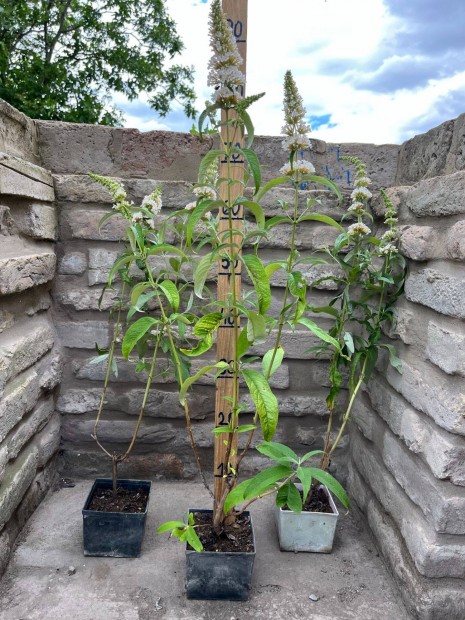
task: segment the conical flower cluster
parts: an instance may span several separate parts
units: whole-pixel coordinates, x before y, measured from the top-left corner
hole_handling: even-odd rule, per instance
[[[367,215],[366,206],[368,200],[372,197],[372,193],[368,190],[367,186],[372,183],[366,174],[366,166],[359,158],[351,156],[342,156],[341,161],[347,161],[356,167],[356,174],[354,184],[354,188],[351,194],[352,203],[347,212],[347,215],[357,218],[357,223],[351,225],[348,229],[348,235],[352,237],[361,237],[370,234],[371,229],[363,223],[363,217]]]
[[[242,98],[242,94],[245,83],[245,76],[240,70],[243,61],[238,51],[236,42],[231,29],[222,10],[220,0],[213,0],[210,12],[209,27],[210,43],[214,54],[209,63],[208,85],[216,88],[213,97],[213,101],[222,105],[230,106]]]
[[[303,100],[299,93],[291,71],[286,71],[284,79],[284,106],[285,124],[281,131],[285,137],[282,143],[283,147],[286,151],[296,152],[300,150],[311,149],[311,145],[310,140],[307,134],[312,130],[309,125],[305,120],[306,111],[303,105]]]

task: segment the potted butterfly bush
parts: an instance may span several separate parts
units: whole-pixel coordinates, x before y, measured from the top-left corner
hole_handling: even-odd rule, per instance
[[[276,449],[287,450],[285,446],[271,443],[278,423],[278,402],[270,386],[270,379],[280,366],[284,356],[281,337],[285,325],[309,329],[324,342],[340,350],[340,343],[308,318],[307,285],[300,269],[320,263],[319,257],[301,257],[296,250],[296,230],[302,221],[326,221],[327,217],[311,213],[316,198],[311,198],[303,211],[298,208],[298,187],[304,182],[320,184],[340,195],[339,191],[330,180],[316,176],[311,163],[295,157],[299,151],[309,146],[308,127],[302,120],[302,111],[292,108],[301,102],[290,72],[286,78],[286,93],[288,110],[286,144],[289,159],[280,171],[280,176],[262,185],[259,160],[252,148],[255,131],[247,109],[259,96],[243,97],[244,76],[240,71],[241,59],[234,39],[218,0],[213,0],[210,14],[210,35],[214,55],[210,63],[209,83],[216,89],[212,102],[200,116],[198,134],[202,137],[205,121],[209,118],[212,130],[222,128],[226,135],[221,140],[221,148],[211,150],[201,161],[199,179],[220,160],[226,163],[225,172],[193,188],[198,200],[187,206],[186,244],[194,253],[201,248],[194,272],[194,292],[199,298],[208,297],[203,314],[196,319],[192,331],[198,342],[190,349],[182,348],[183,355],[193,357],[207,353],[213,345],[215,336],[227,321],[234,343],[232,358],[205,365],[180,384],[180,400],[188,414],[188,390],[202,375],[214,373],[217,381],[226,375],[234,387],[230,399],[230,412],[225,421],[212,430],[226,445],[226,463],[221,473],[224,483],[220,493],[213,494],[213,510],[192,508],[184,521],[170,521],[157,528],[160,533],[167,532],[187,543],[186,589],[188,598],[223,598],[243,600],[248,596],[255,552],[254,537],[247,505],[262,496],[281,489],[280,498],[292,487],[288,483],[296,477],[306,487],[311,477],[331,485],[347,505],[348,499],[342,488],[331,475],[317,468],[292,467],[279,465],[263,472],[245,483],[238,484],[242,461],[250,449],[255,433],[260,431],[265,441],[258,449],[265,455]],[[240,265],[252,285],[252,290],[242,295],[237,291],[234,278],[230,277],[228,294],[220,300],[211,299],[207,284],[209,274],[223,261],[228,265]],[[259,257],[260,239],[273,235],[273,227],[286,222],[292,228],[288,258],[266,264]],[[290,184],[294,189],[294,204],[282,204],[284,215],[266,220],[260,201],[274,187]],[[270,277],[279,270],[284,271],[286,282],[282,307],[276,315],[270,315],[271,294]],[[245,162],[253,189],[253,198],[247,196],[245,182],[233,176],[232,161],[239,158]],[[239,384],[249,393],[255,412],[252,423],[244,424],[241,420],[247,407],[239,390]],[[256,356],[250,355],[254,345],[266,343],[270,343],[258,369]],[[240,205],[249,218],[242,230],[234,217]],[[235,197],[231,189],[239,184],[244,192]],[[241,450],[237,448],[237,437],[245,435]],[[218,228],[219,217],[225,218],[227,227]],[[199,234],[199,224],[206,230],[202,240]],[[244,130],[248,132],[246,145],[242,146]],[[221,110],[222,120],[216,121],[216,113]],[[208,213],[212,214],[206,226],[204,221]]]

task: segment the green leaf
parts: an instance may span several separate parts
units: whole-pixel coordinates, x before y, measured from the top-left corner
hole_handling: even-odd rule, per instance
[[[287,268],[287,263],[284,261],[275,261],[277,262],[272,262],[267,264],[265,267],[265,271],[268,277],[269,279],[273,273],[280,269],[286,270]]]
[[[253,201],[246,200],[240,203],[240,204],[251,212],[255,218],[258,227],[261,229],[265,228],[265,216],[264,212],[262,208],[258,203]]]
[[[234,430],[238,433],[240,433],[249,432],[256,429],[257,428],[256,425],[252,424],[246,424],[248,425],[243,425],[239,426]]]
[[[247,328],[247,337],[248,341],[252,343],[259,344],[263,343],[267,338],[265,318],[262,315],[252,311],[248,311],[247,314],[248,319]]]
[[[228,368],[228,364],[225,362],[217,362],[216,364],[204,366],[194,375],[184,380],[180,388],[179,395],[179,400],[182,405],[184,405],[186,398],[187,391],[191,386],[194,383],[202,376],[210,371],[215,368],[222,369]]]
[[[278,225],[285,224],[292,224],[292,220],[288,217],[286,216],[274,216],[266,221],[265,226],[265,230],[270,230],[274,227]]]
[[[351,355],[355,352],[355,347],[354,343],[353,338],[350,332],[345,332],[344,335],[344,341],[346,345],[347,349]]]
[[[241,373],[245,380],[259,416],[264,439],[268,441],[271,440],[276,430],[278,418],[278,402],[270,387],[268,382],[262,374],[257,371],[250,369],[242,369]]]
[[[330,474],[327,472],[318,468],[311,467],[306,469],[309,469],[313,478],[314,478],[324,485],[340,500],[344,507],[348,509],[350,506],[350,501],[348,496],[341,484]]]
[[[204,179],[209,168],[214,161],[225,155],[224,150],[216,149],[212,149],[205,154],[200,163],[198,175],[198,178],[203,180]]]
[[[305,326],[320,339],[333,345],[336,350],[340,353],[340,346],[337,340],[336,340],[325,331],[319,327],[314,322],[307,318],[301,317],[297,322]]]
[[[161,243],[150,247],[147,251],[147,255],[151,255],[164,252],[167,253],[173,253],[177,254],[183,258],[186,258],[184,252],[175,246],[165,243]]]
[[[124,266],[134,261],[135,257],[131,254],[132,255],[126,255],[119,258],[113,265],[109,273],[107,281],[109,286],[112,284],[113,278],[118,271],[120,269]]]
[[[139,341],[147,332],[150,329],[155,325],[159,323],[159,320],[151,317],[142,317],[130,325],[122,341],[122,354],[127,359],[135,346]]]
[[[210,334],[216,330],[223,320],[223,314],[219,312],[213,312],[215,313],[210,313],[203,316],[198,320],[193,329],[194,335],[200,338],[204,337]]]
[[[280,465],[265,469],[254,477],[239,484],[229,493],[226,499],[224,507],[224,513],[226,514],[237,505],[260,495],[270,489],[280,480],[292,474],[292,469],[284,465]]]
[[[317,455],[322,454],[323,454],[323,450],[315,450],[307,452],[304,456],[303,455],[300,459],[301,464],[302,463],[309,459]]]
[[[186,524],[180,521],[167,521],[158,527],[157,532],[159,533],[163,533],[169,531],[170,531],[176,528],[184,528]]]
[[[396,355],[396,351],[394,346],[389,344],[382,344],[380,346],[388,350],[389,354],[389,362],[401,375],[403,371],[401,359]]]
[[[291,182],[290,178],[286,176],[287,177],[279,177],[275,178],[263,185],[257,193],[255,197],[258,203],[262,197],[269,191],[278,185],[287,184]]]
[[[186,540],[195,551],[199,552],[203,552],[203,546],[193,526],[190,526],[185,529],[186,535]]]
[[[174,312],[178,312],[180,302],[180,298],[178,290],[175,284],[170,280],[165,280],[159,284],[160,289],[161,288],[164,293]]]
[[[204,199],[198,203],[189,215],[187,223],[186,234],[186,239],[189,246],[191,245],[195,227],[200,220],[204,217],[206,213],[216,209],[225,207],[228,205],[222,200],[206,200]]]
[[[248,167],[251,173],[254,180],[255,186],[255,194],[259,191],[261,183],[261,173],[260,164],[257,156],[255,152],[248,148],[242,148],[241,151],[244,155],[247,161]]]
[[[302,485],[303,497],[303,502],[305,502],[307,498],[308,493],[311,487],[312,477],[311,471],[307,467],[303,467],[299,466],[296,471],[296,476],[300,481]]]
[[[276,495],[276,505],[281,508],[282,508],[287,505],[287,501],[289,490],[291,483],[292,482],[288,482],[280,486]]]
[[[304,175],[301,177],[301,181],[307,181],[319,184],[324,186],[334,192],[338,198],[339,202],[341,202],[343,197],[341,192],[338,186],[334,182],[327,178],[316,175]]]
[[[297,487],[291,481],[288,487],[287,504],[291,511],[299,514],[302,510],[302,498],[300,493]]]
[[[296,453],[286,445],[276,442],[264,441],[256,447],[257,451],[282,464],[291,463],[289,462],[297,463],[300,461]]]
[[[154,297],[158,294],[157,291],[151,291],[144,294],[139,297],[136,304],[130,308],[127,314],[128,321],[136,312],[140,311],[147,301]]]
[[[271,349],[265,353],[263,357],[262,364],[263,373],[265,377],[269,378],[280,366],[283,360],[284,356],[284,348],[280,345],[275,349]]]
[[[240,333],[239,337],[236,344],[237,356],[239,360],[247,351],[250,347],[252,343],[248,339],[247,332],[247,328],[243,328]]]
[[[299,222],[302,221],[317,221],[325,223],[345,233],[345,229],[337,222],[332,218],[328,216],[320,214],[307,214],[309,215],[304,215],[299,218]]]
[[[206,352],[212,347],[213,343],[213,337],[211,334],[207,334],[203,339],[199,341],[197,345],[194,348],[190,349],[181,348],[180,351],[185,355],[189,357],[195,357],[201,355]]]
[[[242,260],[251,279],[257,294],[260,314],[264,314],[269,307],[271,302],[271,294],[269,278],[261,261],[256,255],[242,255]]]
[[[338,318],[339,317],[339,313],[334,307],[327,305],[329,306],[321,306],[317,307],[313,306],[309,306],[308,308],[311,312],[318,313],[324,313],[334,317],[334,318]]]
[[[148,288],[151,286],[149,282],[143,282],[135,285],[132,290],[131,293],[130,302],[132,306],[136,305],[137,301],[142,293]]]
[[[239,115],[244,125],[247,135],[247,148],[251,148],[254,138],[254,127],[251,119],[249,115],[245,110],[240,110]]]
[[[194,276],[194,291],[196,296],[202,299],[202,295],[206,280],[213,261],[211,254],[207,254],[200,260],[195,271]]]

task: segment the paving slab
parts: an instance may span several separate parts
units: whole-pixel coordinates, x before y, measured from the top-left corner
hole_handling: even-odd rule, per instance
[[[211,504],[208,494],[199,483],[160,481],[153,482],[147,525],[141,557],[134,559],[84,557],[82,549],[82,507],[93,481],[78,481],[74,487],[62,488],[49,494],[36,511],[19,537],[9,566],[0,584],[0,620],[280,620],[284,619],[341,620],[410,620],[410,616],[402,605],[399,592],[390,577],[367,531],[350,513],[340,515],[334,548],[331,554],[281,552],[277,541],[272,498],[265,498],[251,506],[257,547],[251,595],[247,602],[187,601],[184,590],[185,561],[183,544],[156,533],[156,528],[166,520],[181,518],[188,508],[209,508]]]

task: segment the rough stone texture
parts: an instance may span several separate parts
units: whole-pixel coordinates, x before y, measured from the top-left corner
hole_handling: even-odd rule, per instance
[[[72,348],[93,349],[94,351],[96,342],[101,348],[107,346],[109,342],[109,327],[107,322],[103,321],[87,321],[77,322],[66,321],[68,322],[57,322],[56,327],[62,346]]]
[[[17,256],[0,260],[0,270],[2,273],[2,280],[0,283],[0,295],[6,295],[22,291],[49,281],[53,278],[55,272],[56,258],[54,252],[44,252],[41,253]]]
[[[16,196],[49,202],[53,202],[54,196],[53,182],[50,173],[42,168],[26,161],[0,152],[0,194]]]
[[[465,377],[465,330],[458,324],[456,330],[447,329],[431,321],[428,323],[427,338],[427,347],[426,352],[429,360],[435,364],[445,372],[454,375],[456,374]]]
[[[400,247],[404,256],[416,261],[424,261],[433,258],[437,256],[435,247],[436,233],[433,227],[429,226],[404,226],[401,232],[400,241]]]
[[[415,216],[420,217],[440,217],[454,215],[459,215],[465,213],[465,201],[464,197],[465,183],[465,172],[459,171],[456,173],[442,177],[437,177],[421,181],[408,191],[406,198],[406,205]]]
[[[53,414],[54,408],[53,398],[50,398],[37,405],[27,418],[23,418],[22,423],[16,431],[7,440],[9,459],[15,459],[24,445],[34,437],[47,423]]]
[[[410,273],[406,280],[405,289],[406,296],[410,301],[427,306],[442,314],[461,319],[465,318],[465,275],[462,268],[458,265],[438,261],[433,263],[429,263],[427,267],[421,268],[412,266]]]
[[[38,452],[36,448],[32,448],[31,450],[24,452],[21,456],[8,466],[4,478],[0,492],[0,531],[8,521],[14,512],[32,481],[36,473],[38,457]]]
[[[36,164],[41,164],[40,160],[37,136],[37,132],[35,122],[2,99],[0,99],[0,151]]]
[[[81,274],[85,272],[87,267],[87,260],[85,252],[68,252],[58,261],[58,265],[57,270],[58,274],[71,275],[77,275]]]
[[[10,381],[2,396],[0,403],[0,442],[4,439],[8,433],[22,417],[26,413],[32,409],[38,398],[40,392],[38,376],[35,368],[31,368],[14,379]]]
[[[446,242],[447,252],[448,257],[455,260],[465,261],[465,220],[461,220],[455,223],[448,231]]]

